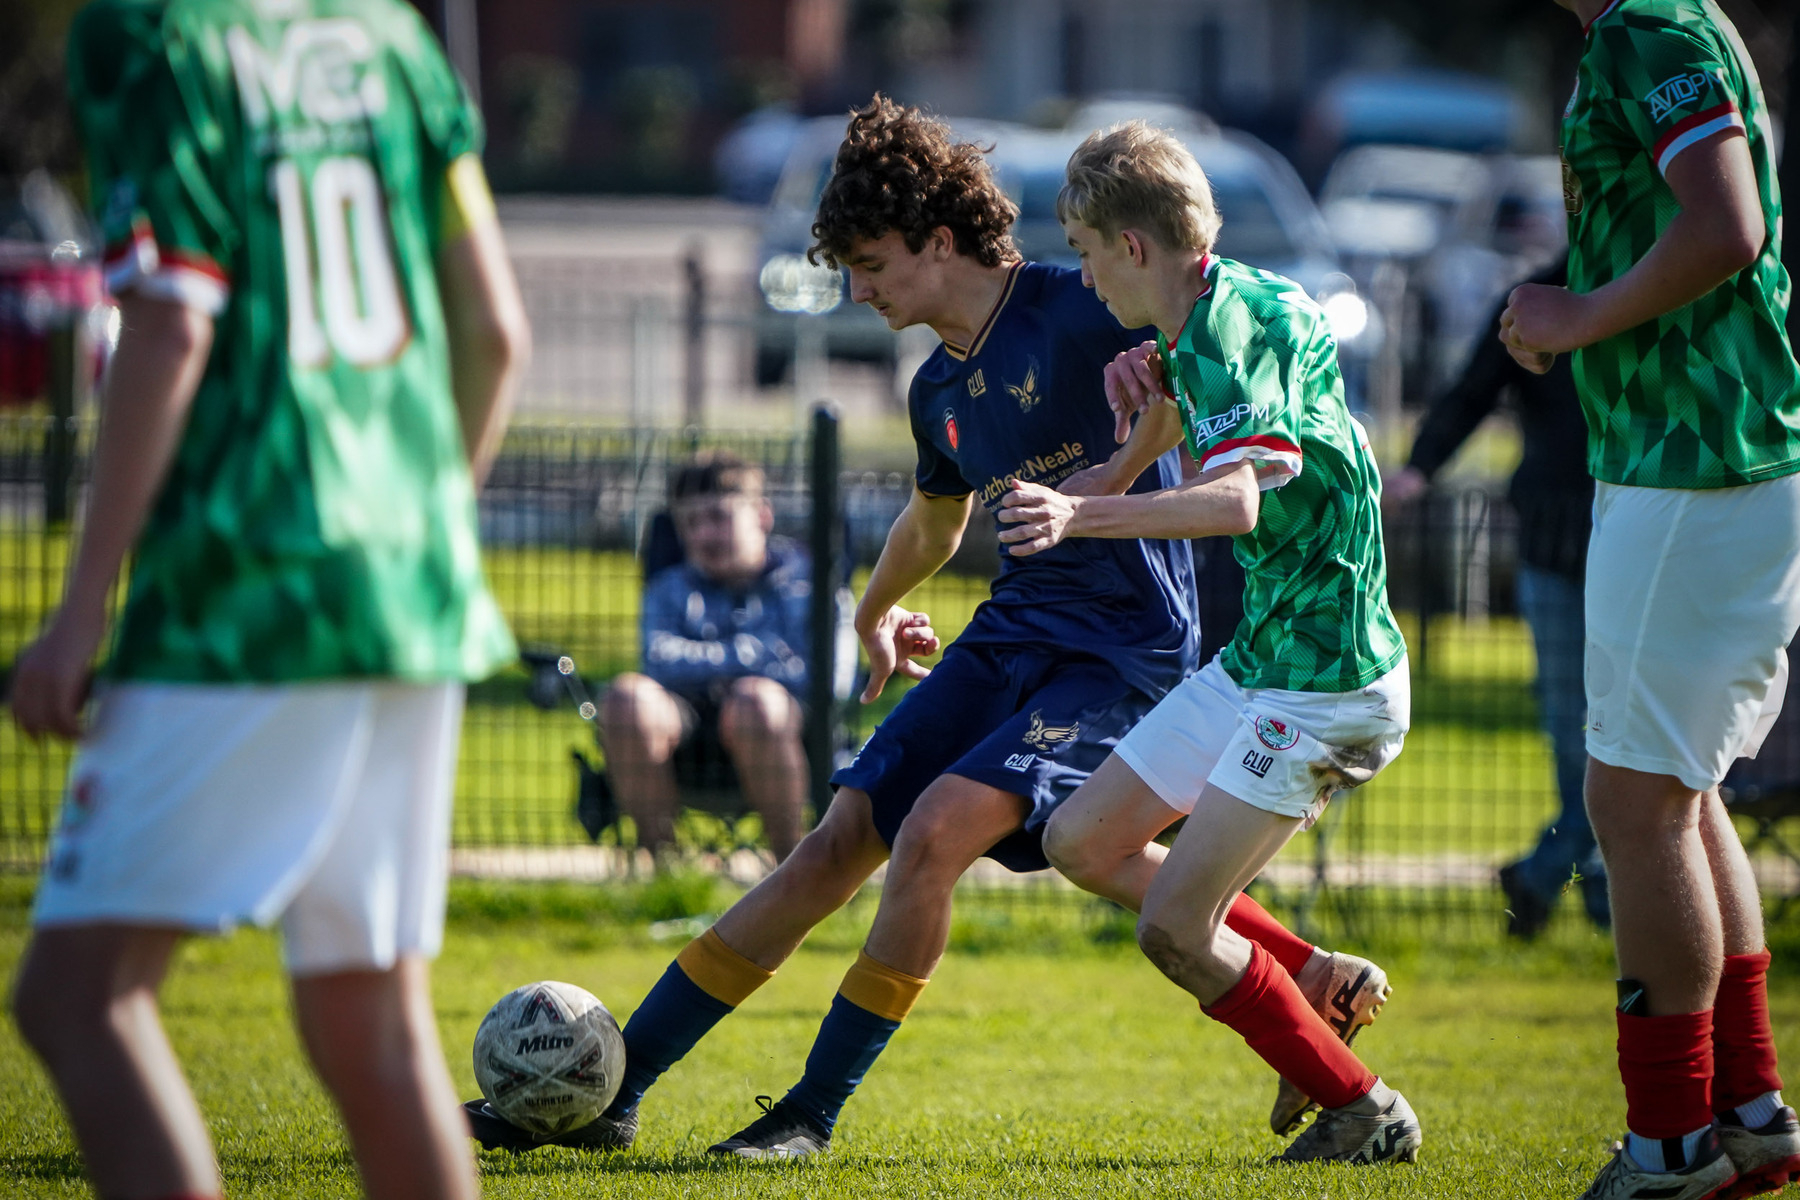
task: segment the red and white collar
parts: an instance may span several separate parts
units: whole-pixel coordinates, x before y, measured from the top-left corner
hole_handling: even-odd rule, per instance
[[[1188,315],[1172,337],[1167,340],[1171,348],[1178,341],[1187,323],[1191,319],[1194,307],[1212,291],[1213,285],[1211,278],[1218,266],[1218,259],[1209,252],[1203,254],[1200,264],[1200,275],[1206,284],[1196,295]]]

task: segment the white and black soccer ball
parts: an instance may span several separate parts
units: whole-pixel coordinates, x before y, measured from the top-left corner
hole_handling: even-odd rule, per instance
[[[600,1115],[619,1090],[625,1063],[625,1046],[616,1020],[598,998],[579,987],[558,981],[542,981],[520,987],[500,999],[482,1021],[474,1040],[474,1072],[481,1092],[501,1118],[540,1137],[552,1137],[587,1124]]]

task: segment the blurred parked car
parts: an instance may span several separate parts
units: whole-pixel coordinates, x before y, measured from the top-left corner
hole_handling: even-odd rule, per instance
[[[1499,292],[1560,254],[1565,236],[1559,162],[1554,156],[1486,156],[1415,146],[1365,145],[1347,151],[1331,168],[1321,192],[1321,208],[1339,254],[1364,294],[1374,296],[1378,270],[1388,263],[1405,272],[1398,326],[1407,397],[1417,400],[1453,379]]]
[[[793,146],[807,127],[806,121],[786,107],[769,107],[754,111],[737,123],[721,140],[714,154],[713,164],[723,197],[740,203],[760,205],[770,201]]]
[[[1351,72],[1335,78],[1320,91],[1307,113],[1301,135],[1300,166],[1314,181],[1345,152],[1367,143],[1432,147],[1472,153],[1500,153],[1512,147],[1530,120],[1524,106],[1510,89],[1477,75],[1443,70],[1409,70],[1386,72]]]

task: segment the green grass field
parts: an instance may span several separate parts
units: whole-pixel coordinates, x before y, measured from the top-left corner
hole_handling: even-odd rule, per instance
[[[1470,946],[1389,945],[1378,953],[1395,978],[1396,997],[1360,1047],[1371,1065],[1410,1096],[1428,1138],[1418,1166],[1270,1168],[1263,1160],[1281,1146],[1264,1125],[1274,1080],[1264,1066],[1150,967],[1115,929],[1038,913],[1038,925],[1011,927],[967,897],[948,958],[917,1009],[846,1112],[828,1160],[771,1168],[709,1162],[703,1148],[754,1116],[752,1097],[789,1087],[872,910],[861,900],[821,928],[799,955],[650,1094],[638,1149],[605,1159],[563,1150],[481,1156],[486,1195],[494,1197],[1069,1196],[1570,1198],[1583,1188],[1622,1124],[1622,1098],[1612,1064],[1610,955],[1599,938],[1566,936],[1525,952]],[[252,933],[187,944],[166,990],[169,1025],[212,1128],[232,1197],[353,1197],[357,1187],[344,1142],[296,1047],[273,937]],[[597,992],[624,1018],[681,944],[649,939],[645,916],[728,898],[708,881],[676,881],[640,891],[459,884],[435,987],[444,1045],[460,1090],[475,1095],[468,1049],[481,1015],[499,994],[533,978],[564,978]],[[86,1196],[78,1160],[40,1069],[0,1020],[0,1194],[22,1198]],[[15,879],[0,886],[0,974],[11,975],[24,937],[25,887]],[[1785,976],[1771,990],[1783,1054],[1800,1054],[1800,990]]]

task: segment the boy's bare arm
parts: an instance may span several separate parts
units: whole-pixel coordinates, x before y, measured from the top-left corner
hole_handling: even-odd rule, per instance
[[[855,626],[870,661],[870,677],[861,702],[868,703],[877,697],[893,673],[921,679],[930,672],[912,661],[911,656],[929,656],[940,647],[926,614],[901,609],[898,602],[945,565],[958,548],[973,504],[972,495],[933,498],[915,488],[909,503],[892,526],[856,611]]]
[[[1000,540],[1010,553],[1022,556],[1047,550],[1068,537],[1153,538],[1185,538],[1243,534],[1254,528],[1260,512],[1260,492],[1252,463],[1238,462],[1222,466],[1175,487],[1135,495],[1082,497],[1065,495],[1035,484],[1017,481],[1002,499]]]
[[[1549,357],[1600,341],[1695,301],[1755,261],[1768,234],[1747,142],[1739,130],[1728,130],[1688,147],[1671,162],[1665,177],[1681,209],[1647,254],[1627,272],[1587,295],[1561,288],[1527,283],[1514,290],[1501,322],[1501,339],[1523,365],[1540,373],[1549,368]]]
[[[454,395],[465,445],[477,487],[483,482],[495,456],[530,354],[530,332],[525,310],[478,159],[468,154],[452,165],[445,187],[444,238],[437,255],[437,268],[449,339]]]
[[[92,662],[105,632],[107,598],[126,557],[139,536],[178,447],[195,391],[204,373],[213,337],[213,321],[206,313],[179,303],[128,295],[121,299],[122,334],[102,390],[100,427],[94,451],[91,487],[80,536],[62,601],[42,635],[18,657],[10,688],[15,723],[28,735],[77,736]]]

